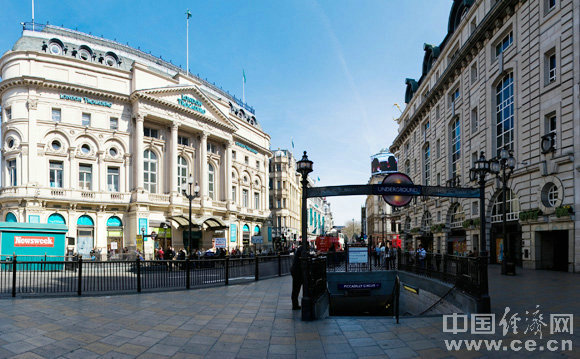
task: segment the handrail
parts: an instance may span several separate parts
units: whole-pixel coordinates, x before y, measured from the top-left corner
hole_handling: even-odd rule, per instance
[[[396,275],[392,295],[394,305],[393,308],[396,319],[396,323],[399,324],[399,317],[400,311],[399,313],[400,295],[400,279],[398,275]]]

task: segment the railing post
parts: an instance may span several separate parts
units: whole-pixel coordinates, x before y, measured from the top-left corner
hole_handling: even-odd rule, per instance
[[[136,258],[136,262],[137,280],[137,290],[139,294],[141,291],[141,274],[140,259],[138,255]]]
[[[13,254],[12,267],[13,271],[12,286],[12,297],[15,297],[16,295],[16,281],[17,271],[16,266],[17,268],[17,261],[16,256],[17,255]]]
[[[185,262],[186,278],[186,289],[190,289],[190,262],[189,258],[186,258]]]
[[[229,256],[226,256],[225,261],[225,284],[226,286],[229,285]]]
[[[83,261],[82,260],[82,256],[80,256],[78,260],[78,285],[77,292],[78,296],[81,296],[82,292],[82,265]]]
[[[280,278],[282,274],[282,273],[281,256],[279,252],[278,255],[278,274]]]
[[[258,256],[256,255],[254,256],[255,264],[255,281],[258,281],[259,279],[259,265]]]

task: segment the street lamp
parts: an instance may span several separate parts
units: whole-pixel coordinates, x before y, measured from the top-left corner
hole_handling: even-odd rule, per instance
[[[309,173],[313,171],[313,162],[309,160],[305,150],[301,161],[297,161],[297,170],[302,176],[301,185],[302,183],[302,210],[301,217],[302,221],[301,225],[302,239],[302,244],[304,247],[304,253],[308,253],[307,226],[307,183],[308,185],[307,178]]]
[[[189,236],[188,253],[191,253],[192,237],[192,201],[199,196],[200,187],[197,183],[193,186],[193,177],[191,173],[188,178],[187,182],[182,182],[181,189],[182,193],[189,201]],[[194,191],[192,193],[192,186]],[[189,192],[187,191],[189,188]]]
[[[479,159],[475,161],[474,166],[469,172],[470,180],[474,181],[478,180],[480,195],[480,245],[479,257],[480,283],[482,312],[490,312],[490,303],[488,287],[487,260],[488,261],[486,250],[486,227],[485,204],[485,178],[487,174],[491,172],[490,167],[490,161],[486,160],[483,150],[482,152],[481,150]]]
[[[502,267],[501,274],[508,275],[506,274],[514,275],[516,274],[515,263],[512,259],[511,253],[512,251],[510,240],[508,240],[506,227],[507,217],[506,194],[507,196],[507,183],[512,174],[516,164],[516,160],[513,155],[513,151],[509,151],[505,148],[500,151],[499,156],[491,160],[491,171],[502,183],[502,197],[503,201],[502,210],[502,233],[504,242],[506,247],[504,252],[504,257],[502,261]]]
[[[381,207],[379,211],[380,211],[380,214],[382,222],[382,235],[381,239],[385,244],[386,247],[385,235],[384,231],[385,227],[385,214],[383,208]]]

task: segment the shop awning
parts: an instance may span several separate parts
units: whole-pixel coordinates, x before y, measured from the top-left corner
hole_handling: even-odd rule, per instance
[[[198,229],[202,228],[204,230],[214,230],[227,229],[228,227],[223,221],[217,218],[210,216],[206,216],[198,218],[192,218],[192,226]],[[175,222],[181,227],[187,228],[189,225],[189,219],[185,216],[181,215],[179,216],[175,216],[167,217],[167,219]]]

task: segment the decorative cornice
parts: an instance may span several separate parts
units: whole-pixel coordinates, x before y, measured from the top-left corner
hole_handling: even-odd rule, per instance
[[[454,81],[457,73],[462,72],[461,63],[473,47],[481,48],[485,42],[490,39],[498,26],[496,26],[496,21],[506,14],[508,7],[514,9],[517,4],[526,0],[504,0],[498,2],[486,15],[474,32],[466,42],[459,50],[457,55],[441,75],[426,97],[418,106],[414,114],[412,115],[394,140],[389,149],[391,153],[395,153],[405,139],[409,136],[411,131],[417,126],[421,117],[421,113],[430,107],[430,100],[434,98],[440,99],[448,83]],[[404,117],[411,107],[411,101],[401,116],[404,122]],[[420,92],[423,82],[417,92]],[[434,69],[430,71],[433,73]]]

